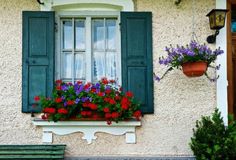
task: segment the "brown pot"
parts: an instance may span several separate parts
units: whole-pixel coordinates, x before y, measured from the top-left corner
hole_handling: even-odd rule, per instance
[[[189,62],[182,64],[182,69],[184,74],[189,77],[197,77],[201,76],[206,72],[207,68],[207,63],[202,61],[198,61],[200,62]]]

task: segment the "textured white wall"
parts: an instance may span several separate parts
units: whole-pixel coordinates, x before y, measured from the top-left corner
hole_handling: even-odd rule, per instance
[[[142,121],[142,127],[137,129],[137,144],[125,144],[124,136],[114,136],[107,134],[97,133],[98,138],[92,145],[87,145],[85,140],[81,140],[82,134],[77,133],[67,136],[54,136],[55,143],[67,143],[67,155],[74,156],[97,155],[131,155],[140,156],[147,155],[151,156],[162,155],[192,155],[188,145],[195,122],[201,115],[210,114],[216,106],[216,84],[210,82],[204,77],[191,79],[186,77],[179,71],[174,71],[159,83],[155,82],[155,114],[145,116]],[[31,125],[31,119],[30,114],[21,114],[21,94],[22,38],[22,27],[21,10],[39,10],[39,6],[35,0],[0,0],[0,79],[1,83],[0,88],[0,105],[1,109],[0,124],[0,140],[1,144],[24,144],[41,143],[42,130]],[[158,57],[165,54],[164,47],[169,44],[185,44],[189,42],[191,37],[191,0],[183,0],[178,7],[174,5],[174,0],[136,0],[135,7],[138,11],[153,11],[153,42],[154,64],[154,71],[159,74],[163,73],[166,68],[157,64]],[[205,38],[211,33],[206,15],[212,8],[216,8],[214,0],[196,0],[196,32],[200,41],[205,43]]]

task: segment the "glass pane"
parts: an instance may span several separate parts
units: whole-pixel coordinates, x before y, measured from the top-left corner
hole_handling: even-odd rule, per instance
[[[78,79],[85,79],[85,65],[84,61],[85,62],[84,58],[84,54],[79,53],[75,55],[75,66],[74,64],[75,70],[75,78]]]
[[[100,80],[101,78],[106,76],[105,73],[105,53],[101,52],[95,52],[93,55],[93,62],[92,60],[93,64],[93,82]]]
[[[93,34],[92,32],[93,38],[93,48],[96,50],[104,50],[105,48],[104,33],[104,20],[102,19],[103,20],[99,19],[94,20],[92,21],[93,29]]]
[[[116,48],[115,43],[116,45],[115,39],[116,41],[116,20],[108,19],[107,21],[106,19],[106,23],[107,35],[106,33],[107,38],[106,36],[107,42],[107,49],[111,50],[115,50]]]
[[[73,45],[72,38],[72,21],[63,21],[63,49],[72,49],[72,43]]]
[[[70,53],[65,53],[63,54],[62,65],[63,63],[62,70],[62,77],[65,78],[72,78],[72,54]]]
[[[76,49],[81,50],[85,50],[85,21],[83,20],[79,20],[75,22],[75,28],[76,26],[75,31],[75,35],[76,43],[75,41],[76,45]]]
[[[116,79],[116,67],[117,69],[116,60],[116,53],[107,53],[106,56],[106,77],[109,79]]]

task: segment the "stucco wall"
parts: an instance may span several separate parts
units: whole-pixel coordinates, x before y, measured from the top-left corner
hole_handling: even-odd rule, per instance
[[[151,156],[162,155],[192,155],[188,145],[195,122],[201,115],[210,114],[216,106],[216,85],[208,81],[205,77],[188,79],[179,71],[174,71],[167,76],[160,82],[155,82],[155,114],[151,115],[146,115],[142,120],[142,127],[137,129],[137,144],[125,144],[124,136],[114,136],[107,134],[97,133],[98,139],[89,146],[85,141],[81,139],[82,134],[78,133],[72,134],[68,136],[54,136],[54,143],[67,143],[67,155],[74,156],[99,155],[131,155],[140,156],[147,155]],[[0,105],[1,109],[0,124],[0,144],[36,144],[41,143],[42,129],[32,125],[30,115],[21,113],[21,91],[22,41],[22,27],[21,10],[39,10],[39,6],[35,0],[0,0],[0,79],[1,83],[0,88]],[[153,14],[153,43],[154,65],[154,71],[158,74],[164,73],[165,68],[157,64],[158,57],[165,54],[164,49],[167,44],[185,44],[189,42],[191,38],[191,31],[192,14],[191,7],[192,1],[188,0],[183,0],[179,6],[174,5],[174,0],[135,0],[135,8],[139,11],[151,11]],[[206,37],[211,33],[206,15],[215,5],[214,0],[195,0],[196,13],[195,17],[196,21],[196,31],[200,42],[205,42]]]

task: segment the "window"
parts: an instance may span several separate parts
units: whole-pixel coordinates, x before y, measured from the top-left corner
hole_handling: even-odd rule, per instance
[[[80,80],[94,82],[104,76],[114,79],[118,78],[120,84],[122,80],[122,87],[124,92],[128,91],[132,91],[139,102],[140,102],[143,113],[153,113],[154,109],[153,102],[153,81],[152,38],[152,14],[149,12],[120,12],[115,16],[107,12],[102,16],[100,11],[95,14],[92,12],[83,12],[83,15],[80,15],[67,12],[55,18],[55,12],[27,11],[23,11],[23,26],[22,79],[22,112],[26,113],[33,112],[39,112],[40,108],[33,107],[34,101],[34,96],[39,95],[50,97],[54,86],[54,80],[60,78],[66,81],[73,81]],[[60,25],[55,32],[55,22]]]
[[[103,77],[107,77],[109,79],[115,79],[119,81],[121,80],[120,71],[121,73],[120,64],[120,59],[119,46],[120,48],[119,38],[118,17],[99,17],[87,16],[85,17],[60,17],[60,54],[58,62],[60,69],[59,78],[65,81],[74,82],[80,80],[80,81],[95,82],[99,80]]]

